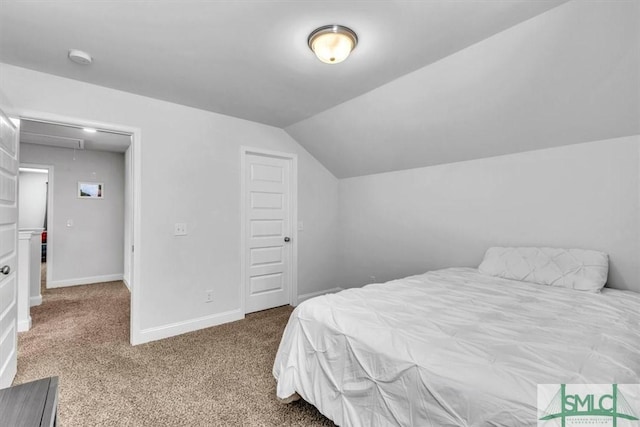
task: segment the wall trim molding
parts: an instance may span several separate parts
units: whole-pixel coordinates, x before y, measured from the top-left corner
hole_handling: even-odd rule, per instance
[[[37,306],[42,304],[42,295],[38,295],[36,296],[31,296],[30,299],[30,307]]]
[[[72,279],[67,279],[52,281],[47,283],[47,288],[56,288],[83,285],[115,281],[123,281],[123,274],[119,274],[115,274],[96,276],[80,278]]]
[[[237,309],[184,321],[167,324],[162,326],[143,329],[139,332],[138,338],[135,343],[135,345],[167,338],[198,330],[203,329],[222,324],[244,319],[244,312],[239,308]]]
[[[328,294],[340,292],[341,291],[345,289],[340,287],[336,287],[330,289],[319,291],[298,295],[297,300],[298,305],[302,302],[315,297]]]
[[[30,330],[32,325],[32,320],[30,315],[28,318],[29,319],[17,321],[17,332],[23,332],[28,331]]]

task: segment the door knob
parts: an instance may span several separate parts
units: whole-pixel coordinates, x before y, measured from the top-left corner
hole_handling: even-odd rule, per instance
[[[290,242],[290,238],[288,237],[284,237],[284,242]]]
[[[8,275],[10,273],[10,269],[11,270],[9,265],[6,265],[0,268],[0,273],[5,274],[3,275]]]

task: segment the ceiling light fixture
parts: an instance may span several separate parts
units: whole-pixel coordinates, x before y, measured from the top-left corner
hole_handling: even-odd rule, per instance
[[[97,131],[96,129],[90,128],[83,128],[84,131],[88,133],[96,133]]]
[[[358,38],[355,32],[349,28],[341,25],[326,25],[315,30],[308,36],[308,45],[322,63],[336,64],[345,60],[356,46],[358,42]]]
[[[38,173],[44,174],[48,174],[48,170],[46,169],[30,168],[24,167],[20,167],[19,170],[19,172]]]
[[[80,50],[72,49],[73,50],[69,50],[68,55],[69,59],[74,62],[78,64],[84,65],[88,65],[92,63],[92,59],[91,55],[85,52]]]

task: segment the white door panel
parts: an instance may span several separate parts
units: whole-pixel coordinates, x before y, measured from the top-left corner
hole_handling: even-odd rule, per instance
[[[261,238],[279,238],[283,236],[284,232],[284,227],[285,225],[281,219],[269,219],[257,218],[253,215],[249,215],[250,227],[250,236],[252,239]],[[264,214],[263,213],[262,217],[269,216]],[[281,244],[280,240],[276,241]]]
[[[0,267],[8,267],[8,274],[0,273],[0,389],[10,386],[16,373],[17,363],[17,337],[16,333],[17,319],[17,280],[16,276],[17,266],[17,185],[18,163],[17,155],[18,129],[0,109]]]
[[[292,210],[291,159],[253,154],[246,154],[244,158],[245,166],[245,205],[246,233],[244,245],[245,251],[245,312],[249,313],[288,304],[290,303],[291,269],[291,245],[284,239],[291,237]]]
[[[283,263],[283,248],[280,246],[274,246],[272,247],[266,247],[254,248],[250,249],[250,260],[251,266],[261,266],[279,264]]]
[[[282,210],[284,203],[284,199],[283,195],[279,193],[267,192],[252,191],[250,195],[250,207],[253,209],[263,209]]]

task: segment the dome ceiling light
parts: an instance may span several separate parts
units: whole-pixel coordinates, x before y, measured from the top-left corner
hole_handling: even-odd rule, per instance
[[[349,28],[341,25],[327,25],[316,29],[308,36],[308,45],[322,63],[336,64],[345,60],[356,46],[358,42],[358,38],[355,32]]]
[[[70,51],[69,49],[68,55],[69,59],[74,62],[81,65],[87,65],[91,64],[93,59],[92,59],[91,55],[83,51],[75,49],[71,49]]]

